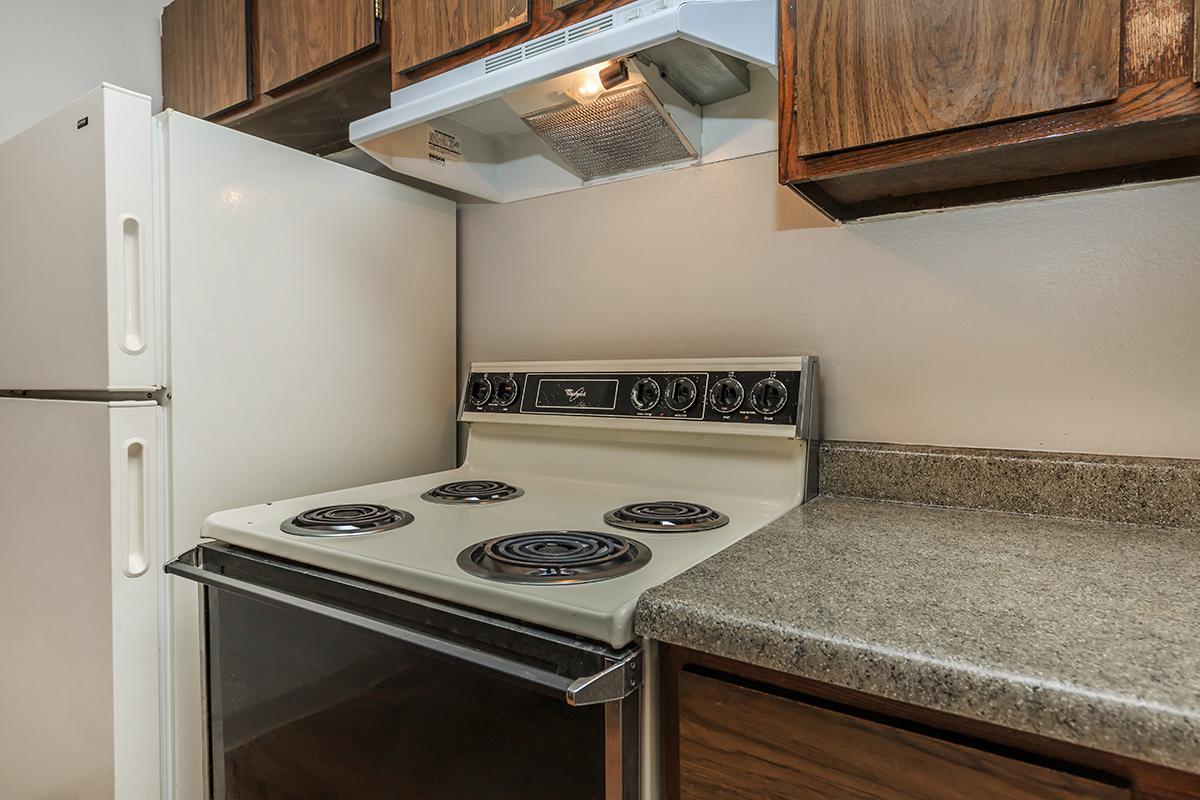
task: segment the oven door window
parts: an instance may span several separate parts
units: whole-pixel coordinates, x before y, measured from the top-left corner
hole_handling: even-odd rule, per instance
[[[604,796],[605,711],[602,706],[575,708],[560,699],[508,684],[497,677],[415,653],[392,639],[337,621],[208,587],[207,594],[211,781],[213,797],[223,800],[474,800],[601,800]]]

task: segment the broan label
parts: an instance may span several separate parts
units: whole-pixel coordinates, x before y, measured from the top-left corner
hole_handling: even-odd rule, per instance
[[[456,136],[431,127],[428,136],[428,157],[431,162],[442,165],[450,161],[461,162],[463,158],[461,145]]]

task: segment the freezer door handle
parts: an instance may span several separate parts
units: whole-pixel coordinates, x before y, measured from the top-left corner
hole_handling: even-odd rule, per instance
[[[127,214],[120,217],[122,244],[122,332],[119,344],[123,351],[131,355],[137,355],[146,350],[145,323],[146,285],[146,271],[142,224],[136,215]]]
[[[121,561],[122,572],[128,577],[135,578],[145,574],[149,565],[151,474],[146,441],[140,438],[129,438],[122,445],[122,474]]]
[[[166,572],[195,581],[203,585],[265,602],[314,614],[386,636],[430,655],[458,662],[502,677],[507,680],[562,699],[574,706],[598,705],[622,700],[641,687],[641,650],[634,651],[595,675],[579,678],[562,675],[532,664],[428,633],[327,603],[290,593],[204,568],[194,550],[165,565]]]

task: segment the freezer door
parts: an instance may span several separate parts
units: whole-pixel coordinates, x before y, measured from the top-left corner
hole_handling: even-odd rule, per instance
[[[0,372],[0,390],[142,390],[158,384],[152,232],[151,99],[106,85],[94,90],[62,110],[0,145]]]
[[[165,158],[170,334],[167,416],[171,440],[172,555],[195,546],[204,518],[217,510],[448,469],[455,461],[456,354],[455,349],[455,204],[396,183],[172,111],[155,118]],[[174,585],[173,639],[176,800],[201,797],[205,753],[201,715],[198,610],[195,588]]]
[[[153,404],[113,404],[0,398],[0,501],[4,557],[0,562],[0,638],[5,652],[0,661],[0,798],[74,797],[155,800],[160,797],[159,594],[161,564],[158,543],[161,473],[161,410]]]

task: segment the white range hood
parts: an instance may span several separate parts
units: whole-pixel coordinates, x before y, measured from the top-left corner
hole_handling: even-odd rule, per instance
[[[463,201],[509,202],[660,171],[772,151],[777,147],[777,3],[773,0],[640,0],[393,92],[389,109],[351,124],[351,142],[406,180]]]

